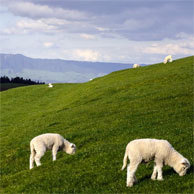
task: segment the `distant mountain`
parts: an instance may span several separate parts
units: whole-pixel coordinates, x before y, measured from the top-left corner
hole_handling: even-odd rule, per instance
[[[102,76],[114,71],[130,68],[132,67],[132,64],[113,63],[95,62],[75,61],[56,59],[40,59],[30,58],[20,54],[0,54],[0,68],[1,70],[0,75],[3,76],[5,75],[9,77],[14,77],[18,76],[48,83],[49,82],[62,82],[60,83],[70,82],[74,83],[79,82],[85,82],[96,77]]]

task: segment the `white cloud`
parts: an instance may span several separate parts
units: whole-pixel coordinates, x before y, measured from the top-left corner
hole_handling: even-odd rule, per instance
[[[82,50],[80,49],[76,49],[75,51],[74,49],[73,55],[80,60],[89,61],[97,61],[99,58],[100,54],[96,51],[94,51],[90,49],[86,49]]]
[[[164,55],[162,54],[166,55],[170,54],[175,55],[193,55],[194,44],[192,49],[190,48],[186,48],[187,43],[180,44],[170,43],[168,44],[163,45],[161,44],[154,44],[144,49],[144,53],[151,54],[159,54]]]
[[[193,55],[194,45],[194,40],[190,36],[190,28],[193,25],[189,25],[193,20],[189,20],[190,12],[184,15],[184,9],[180,7],[180,3],[176,10],[176,6],[173,2],[169,9],[169,3],[165,3],[168,8],[157,5],[149,7],[144,5],[138,6],[122,6],[122,1],[115,5],[105,7],[102,3],[98,3],[99,7],[85,5],[88,3],[83,0],[83,4],[74,2],[71,6],[62,1],[57,1],[53,4],[51,1],[23,0],[5,0],[0,6],[5,6],[4,15],[1,14],[0,39],[2,52],[13,52],[18,53],[20,52],[29,56],[49,58],[60,58],[72,60],[109,61],[113,62],[136,63],[154,63],[163,59],[164,55],[169,53],[178,58],[190,55]]]
[[[79,20],[87,18],[85,17],[87,16],[83,13],[79,11],[75,10],[69,10],[67,9],[50,7],[46,5],[35,4],[31,2],[19,1],[13,1],[9,4],[7,4],[9,10],[15,14],[16,15],[28,17],[33,18],[60,18],[77,19]]]
[[[53,46],[53,42],[45,42],[43,43],[44,47],[49,48]]]
[[[45,21],[46,24],[55,26],[64,32],[84,34],[99,34],[99,36],[110,36],[110,32],[115,35],[121,36],[131,40],[145,41],[164,40],[165,38],[178,39],[179,37],[175,37],[176,33],[183,31],[192,34],[193,31],[192,26],[192,2],[190,1],[185,2],[179,1],[170,1],[172,2],[164,1],[158,1],[156,4],[151,1],[147,3],[128,1],[115,2],[110,4],[108,1],[102,1],[98,2],[98,6],[95,6],[95,2],[92,4],[86,1],[66,3],[66,1],[54,1],[56,2],[41,0],[42,1],[34,0],[1,0],[3,6],[7,7],[8,11],[11,12],[17,16]],[[81,38],[89,39],[91,38],[86,36]],[[53,21],[49,21],[46,19],[52,19]],[[52,22],[55,20],[56,23]]]
[[[18,34],[37,33],[54,33],[65,32],[68,27],[68,26],[72,25],[71,23],[66,20],[62,19],[53,18],[37,19],[38,20],[34,19],[24,18],[26,19],[18,19],[15,24],[16,25],[9,25],[9,24],[1,30],[0,31],[1,33],[9,35]]]
[[[16,23],[16,26],[22,29],[30,29],[28,30],[32,29],[35,30],[48,31],[56,29],[56,27],[52,25],[49,25],[44,22],[41,20],[31,20],[27,19],[29,20],[21,20]]]
[[[100,27],[95,27],[95,29],[101,32],[105,32],[110,30],[108,28]]]
[[[80,34],[80,37],[88,40],[92,40],[96,38],[95,35],[89,34],[82,33],[84,34]]]

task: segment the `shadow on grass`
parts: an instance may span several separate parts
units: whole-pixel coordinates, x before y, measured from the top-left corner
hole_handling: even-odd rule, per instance
[[[194,174],[194,165],[192,163],[189,169],[188,168],[187,174]]]
[[[164,176],[167,175],[172,175],[173,173],[177,173],[172,169],[174,168],[169,168],[171,169],[164,170]],[[189,169],[188,169],[186,174],[193,174],[194,172],[194,167],[192,163]]]
[[[141,182],[146,180],[151,179],[151,174],[149,175],[147,175],[139,179],[138,178],[138,182]]]

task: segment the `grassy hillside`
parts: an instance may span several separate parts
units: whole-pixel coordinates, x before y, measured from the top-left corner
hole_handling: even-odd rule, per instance
[[[1,193],[124,193],[193,193],[193,134],[192,130],[193,108],[193,57],[186,58],[177,60],[169,64],[159,64],[133,69],[119,71],[83,84],[55,84],[53,88],[49,88],[45,85],[30,86],[12,89],[1,93],[1,119],[0,144],[1,156],[0,160],[1,174]],[[128,142],[138,138],[150,138],[167,139],[175,149],[189,159],[192,165],[186,176],[180,177],[169,167],[163,167],[164,181],[154,181],[150,179],[153,168],[152,162],[148,165],[140,165],[136,174],[139,183],[131,188],[126,188],[126,171],[121,171],[122,164],[125,148]],[[57,156],[57,161],[52,162],[51,152],[47,152],[41,161],[43,165],[29,171],[29,142],[34,136],[49,132],[59,133],[69,140],[77,145],[77,152],[74,156],[59,152]]]

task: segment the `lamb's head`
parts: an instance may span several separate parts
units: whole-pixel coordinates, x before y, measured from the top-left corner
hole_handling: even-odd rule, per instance
[[[64,142],[65,146],[64,147],[64,151],[68,154],[75,154],[76,150],[76,145],[72,143],[68,143],[70,142],[66,143],[68,142]]]
[[[180,175],[178,176],[184,176],[189,168],[190,166],[190,165],[189,161],[185,158],[184,159],[177,163],[178,164],[174,166],[174,170]]]

